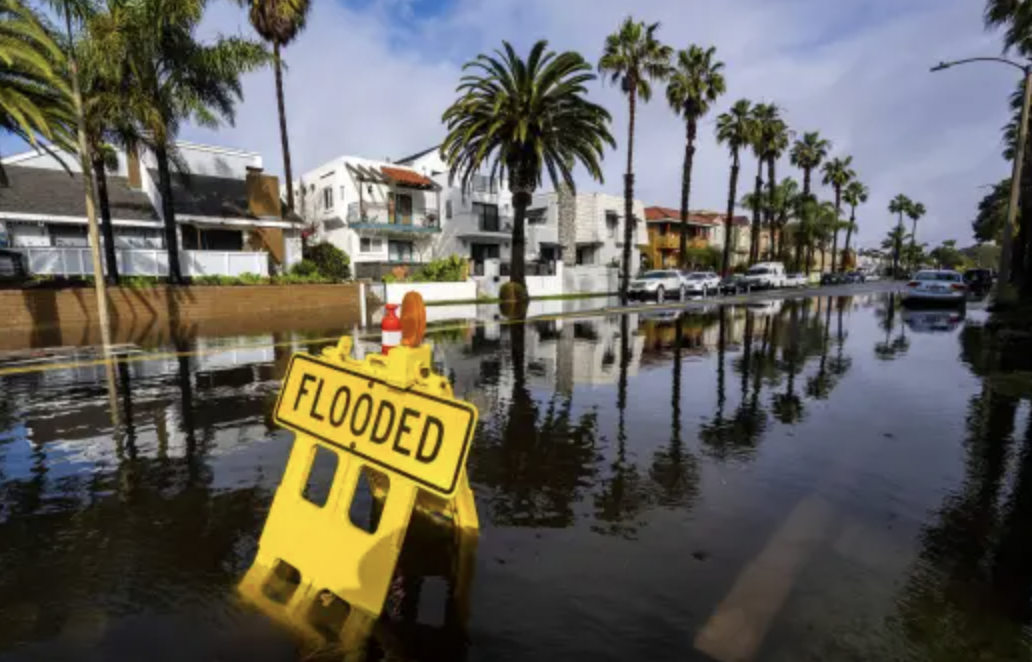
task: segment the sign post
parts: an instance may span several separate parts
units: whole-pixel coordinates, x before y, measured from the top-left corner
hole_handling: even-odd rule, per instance
[[[430,347],[397,345],[387,355],[369,354],[363,362],[351,358],[352,339],[347,337],[318,356],[299,353],[292,357],[275,410],[275,421],[297,435],[261,537],[255,563],[238,588],[245,597],[278,620],[316,631],[311,615],[339,602],[348,619],[331,627],[337,635],[366,633],[384,607],[412,514],[417,508],[434,512],[452,525],[459,553],[457,586],[468,592],[479,525],[475,504],[466,473],[466,462],[479,415],[475,406],[455,398],[448,380],[433,371]],[[352,517],[363,478],[371,493],[372,504],[358,504],[374,511],[367,527],[357,525]],[[318,460],[333,469],[324,496],[313,496],[312,481]],[[350,618],[357,609],[366,616]]]

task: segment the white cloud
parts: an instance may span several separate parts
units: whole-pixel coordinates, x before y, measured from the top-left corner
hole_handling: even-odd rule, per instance
[[[859,213],[862,242],[875,244],[893,221],[885,207],[899,191],[924,202],[930,212],[919,228],[920,239],[934,243],[948,237],[970,240],[969,222],[984,185],[1006,176],[1009,168],[1000,156],[999,128],[1007,119],[1006,97],[1016,84],[1015,73],[1003,67],[973,65],[932,75],[929,66],[943,59],[998,52],[998,40],[981,29],[981,3],[964,0],[783,0],[686,1],[652,0],[458,0],[427,16],[414,0],[381,0],[356,9],[327,0],[316,1],[307,31],[284,53],[290,65],[286,85],[292,154],[296,174],[342,153],[395,158],[432,145],[442,137],[440,114],[452,99],[463,62],[509,38],[521,50],[539,38],[548,38],[554,48],[578,50],[594,62],[605,37],[626,14],[662,22],[661,37],[676,47],[713,43],[727,66],[729,91],[717,111],[742,97],[779,103],[796,130],[818,130],[835,144],[835,154],[852,154],[857,169],[872,191],[872,201]],[[677,206],[684,131],[657,89],[653,102],[641,110],[636,138],[637,194],[648,203]],[[264,71],[248,77],[236,127],[215,133],[191,129],[186,137],[260,150],[270,171],[282,171],[272,74]],[[702,126],[693,187],[693,208],[724,208],[727,199],[728,157],[712,140],[712,116]],[[611,110],[620,147],[605,161],[606,189],[619,194],[626,155],[626,104],[615,89],[599,84],[592,97]],[[205,26],[225,32],[249,32],[245,14],[233,5],[214,5]],[[746,157],[738,194],[751,185],[756,163]],[[778,174],[800,176],[785,161]],[[600,186],[584,181],[580,186],[590,190]]]

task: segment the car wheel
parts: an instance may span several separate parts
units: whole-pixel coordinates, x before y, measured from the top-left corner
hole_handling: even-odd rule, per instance
[[[658,303],[663,303],[665,299],[665,293],[664,289],[661,285],[657,290],[656,299]]]

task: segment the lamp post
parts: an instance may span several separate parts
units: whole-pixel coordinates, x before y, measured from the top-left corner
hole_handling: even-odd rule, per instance
[[[1024,83],[1022,109],[1017,143],[1012,168],[1012,176],[1006,224],[1003,233],[999,269],[999,281],[1001,285],[1009,284],[1013,238],[1020,196],[1020,185],[1027,139],[1030,108],[1032,101],[1032,65],[1018,63],[1002,57],[976,57],[948,62],[942,62],[930,70],[934,72],[940,71],[956,66],[976,62],[994,62],[1014,67],[1022,72]]]

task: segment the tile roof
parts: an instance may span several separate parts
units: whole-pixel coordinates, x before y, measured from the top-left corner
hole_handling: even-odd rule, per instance
[[[380,169],[383,175],[388,179],[399,185],[420,188],[434,187],[434,183],[428,178],[412,170],[401,168],[382,166]]]
[[[9,185],[0,188],[0,211],[56,216],[85,217],[85,196],[81,175],[77,173],[70,175],[64,170],[8,165],[4,165]],[[107,180],[109,201],[113,220],[160,220],[144,191],[130,189],[127,178],[108,175]]]
[[[680,222],[680,210],[676,209],[657,206],[652,206],[645,209],[647,222],[664,221]],[[715,226],[723,223],[725,215],[718,212],[708,211],[689,211],[689,224]],[[738,223],[745,217],[736,216],[734,222]]]

